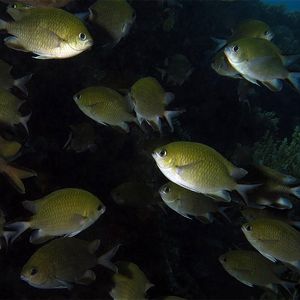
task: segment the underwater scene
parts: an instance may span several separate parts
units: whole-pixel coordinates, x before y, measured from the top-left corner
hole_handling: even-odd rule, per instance
[[[38,300],[91,299],[138,300],[229,299],[300,300],[300,1],[245,0],[0,0],[0,293],[0,299]]]

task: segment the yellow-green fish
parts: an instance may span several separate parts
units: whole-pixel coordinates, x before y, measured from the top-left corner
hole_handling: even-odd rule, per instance
[[[231,200],[229,193],[229,191],[237,190],[245,199],[245,194],[248,189],[254,188],[254,186],[244,185],[237,184],[237,179],[244,177],[247,173],[247,171],[241,168],[235,166],[214,149],[204,144],[183,141],[181,142],[174,142],[155,149],[152,155],[162,173],[171,181],[185,188],[195,192],[220,197],[227,201]]]
[[[291,225],[295,227],[300,228],[300,221],[292,220],[290,215],[291,215],[289,211],[285,210],[281,210],[265,208],[264,209],[248,207],[242,210],[241,209],[241,213],[245,219],[249,222],[261,218],[269,218],[282,221]]]
[[[14,86],[21,90],[23,93],[27,95],[28,94],[25,84],[31,79],[32,75],[32,74],[26,76],[18,79],[14,79],[10,73],[12,68],[10,65],[5,62],[1,60],[0,61],[0,88],[2,88],[8,90],[12,88]]]
[[[213,38],[213,39],[218,45],[216,51],[221,49],[222,48],[227,44],[242,38],[250,37],[257,38],[265,39],[270,41],[274,37],[274,33],[270,29],[269,25],[262,21],[254,19],[246,19],[237,25],[237,27],[233,30],[232,34],[227,40],[221,39],[217,39]]]
[[[295,267],[300,269],[300,233],[295,229],[291,226],[281,221],[268,218],[260,218],[253,221],[247,223],[242,226],[242,230],[250,244],[255,248],[263,255],[267,258],[273,261],[279,260],[287,264]]]
[[[6,176],[13,185],[17,190],[19,192],[23,194],[25,193],[25,187],[21,179],[25,179],[37,176],[37,173],[34,171],[29,169],[23,168],[18,167],[9,163],[3,158],[0,157],[0,173]]]
[[[55,191],[44,197],[38,200],[32,201],[24,201],[23,206],[34,214],[28,221],[14,223],[7,226],[9,229],[17,231],[12,240],[13,241],[28,228],[34,229],[34,230],[30,237],[30,243],[40,243],[56,236],[65,236],[72,237],[76,235],[93,224],[105,211],[105,207],[98,197],[85,190],[72,188],[66,188]]]
[[[224,50],[225,55],[232,66],[248,81],[259,85],[260,83],[264,85],[272,91],[280,91],[283,85],[282,81],[287,80],[298,90],[300,90],[300,73],[288,71],[287,66],[300,57],[299,55],[289,56],[282,56],[279,49],[271,42],[267,40],[258,38],[242,38],[227,45]]]
[[[90,20],[98,25],[110,35],[116,45],[123,37],[124,37],[129,33],[130,28],[134,22],[136,17],[134,9],[130,6],[126,0],[97,0],[90,8]]]
[[[33,287],[44,289],[61,289],[66,288],[71,289],[74,283],[87,285],[93,282],[96,278],[96,274],[92,270],[98,263],[116,272],[116,268],[110,261],[118,249],[118,246],[114,248],[107,253],[99,257],[96,256],[96,252],[101,241],[97,240],[90,242],[70,237],[65,238],[60,238],[52,241],[38,249],[31,257],[24,266],[21,272],[21,279],[23,280]]]
[[[246,285],[251,287],[256,286],[264,287],[278,292],[278,285],[283,285],[284,287],[285,282],[280,279],[278,272],[276,269],[277,265],[274,264],[257,252],[250,250],[232,250],[220,256],[219,260],[222,265],[227,272],[236,279]]]
[[[176,116],[183,111],[166,111],[165,108],[174,98],[174,95],[171,93],[166,93],[160,84],[155,78],[151,77],[144,77],[135,82],[131,88],[130,95],[131,100],[139,122],[141,124],[144,120],[151,125],[152,121],[161,131],[161,118],[165,117],[172,131],[174,130],[172,122],[172,118]]]
[[[113,277],[114,287],[110,293],[110,296],[115,300],[130,300],[137,299],[141,300],[146,299],[146,295],[147,290],[153,286],[149,281],[146,276],[140,268],[135,264],[131,262],[121,261],[116,264],[118,268],[118,273],[114,274]]]
[[[22,146],[19,142],[11,140],[8,140],[4,139],[0,134],[0,157],[4,158],[6,160],[11,159],[17,155],[22,147]]]
[[[25,128],[28,133],[27,121],[28,122],[29,121],[31,114],[30,114],[26,116],[22,116],[19,110],[24,101],[22,101],[12,94],[6,90],[2,88],[2,90],[0,87],[0,123],[2,123],[6,125],[13,126],[21,123]]]
[[[7,3],[11,3],[13,6],[20,7],[28,6],[37,7],[62,7],[66,5],[73,0],[1,0],[1,2]]]
[[[205,223],[212,223],[214,218],[213,214],[218,212],[222,213],[216,202],[212,198],[208,197],[203,194],[194,192],[186,189],[172,182],[168,182],[168,183],[162,186],[159,191],[161,197],[165,204],[173,210],[184,217],[191,219],[191,217],[196,217],[201,221]]]
[[[147,184],[140,182],[130,181],[121,184],[113,189],[111,193],[113,199],[117,204],[125,206],[145,208],[157,203],[156,198],[151,188]]]
[[[124,98],[124,97],[114,90],[106,87],[99,86],[97,87],[90,87],[85,89],[74,95],[73,99],[76,103],[82,112],[95,121],[104,125],[116,126],[120,127],[127,132],[129,132],[129,127],[127,122],[135,122],[136,120],[134,116],[131,113],[129,105]]]
[[[31,52],[35,54],[34,58],[41,59],[59,59],[71,57],[77,55],[91,47],[93,43],[93,39],[84,24],[80,19],[64,10],[56,8],[16,8],[10,7],[7,12],[13,17],[14,21],[8,22],[0,20],[0,29],[4,29],[11,35],[4,40],[6,46],[19,51]]]

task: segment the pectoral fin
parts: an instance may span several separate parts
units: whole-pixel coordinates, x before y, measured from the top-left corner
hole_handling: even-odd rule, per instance
[[[39,244],[44,243],[54,238],[53,236],[49,236],[44,234],[43,230],[40,229],[38,230],[33,231],[30,237],[30,242],[33,244]]]

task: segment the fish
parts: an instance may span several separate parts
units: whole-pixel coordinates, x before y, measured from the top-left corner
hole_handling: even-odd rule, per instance
[[[18,124],[22,124],[28,133],[29,132],[27,124],[31,116],[31,114],[24,116],[23,117],[19,111],[19,109],[24,102],[19,99],[8,91],[2,88],[2,90],[0,87],[0,123],[13,127],[13,126]]]
[[[231,199],[229,192],[235,190],[246,199],[246,192],[256,187],[256,185],[241,185],[237,183],[237,180],[242,178],[247,174],[246,170],[235,166],[214,149],[206,145],[199,143],[182,141],[171,143],[155,149],[152,155],[160,171],[171,181],[182,187],[195,192],[209,195],[213,197],[219,197],[230,203]]]
[[[300,233],[291,226],[282,221],[268,218],[260,218],[242,225],[242,231],[250,244],[264,256],[273,262],[280,261],[299,270],[300,266]]]
[[[162,186],[159,190],[160,195],[165,204],[170,208],[185,218],[192,219],[191,217],[195,217],[204,223],[212,223],[214,219],[214,213],[219,212],[223,214],[218,205],[212,198],[208,197],[203,194],[193,192],[182,187],[172,182],[168,182]]]
[[[50,239],[58,236],[73,237],[90,226],[97,221],[100,216],[105,212],[105,207],[99,198],[87,191],[81,189],[71,188],[63,188],[55,191],[40,199],[33,201],[25,201],[22,203],[25,209],[29,210],[33,214],[28,221],[15,222],[6,226],[9,230],[14,230],[15,234],[11,241],[12,242],[17,238],[25,231],[30,228],[34,230],[30,237],[30,242],[36,244],[42,243]]]
[[[300,221],[295,220],[291,219],[291,213],[289,212],[284,211],[275,209],[263,208],[264,209],[248,207],[241,210],[241,213],[246,220],[246,221],[250,222],[257,219],[262,218],[269,218],[282,221],[300,229]]]
[[[165,64],[165,68],[167,69],[159,69],[158,67],[158,71],[160,71],[162,75],[162,79],[167,78],[167,83],[180,86],[189,78],[192,73],[194,69],[192,67],[190,62],[187,57],[181,54],[176,54],[167,59],[166,57]]]
[[[12,68],[11,66],[2,60],[0,60],[0,89],[10,90],[13,86],[17,87],[20,90],[26,95],[28,95],[28,92],[26,86],[27,82],[32,78],[32,74],[16,79],[14,79],[10,73]]]
[[[136,17],[135,10],[131,6],[126,0],[109,0],[111,1],[103,0],[98,0],[89,8],[90,13],[89,17],[92,22],[98,25],[109,34],[113,41],[115,46],[123,38],[129,33],[131,27],[134,22]]]
[[[112,89],[106,87],[100,86],[90,87],[83,90],[74,95],[73,99],[78,106],[81,111],[89,117],[100,124],[120,127],[122,129],[126,132],[129,132],[128,122],[136,122],[136,118],[131,113],[130,106],[126,101],[123,96],[116,91]]]
[[[175,26],[176,22],[176,14],[174,10],[172,9],[167,9],[168,15],[164,21],[163,22],[162,27],[163,31],[168,33],[169,32],[173,30]]]
[[[260,20],[254,19],[246,19],[239,23],[235,29],[233,31],[231,36],[227,39],[220,39],[212,38],[218,45],[216,49],[216,51],[220,50],[221,49],[226,45],[239,39],[248,37],[264,39],[270,41],[273,39],[274,35],[268,24]]]
[[[28,260],[23,267],[20,275],[21,279],[33,287],[43,289],[71,289],[75,283],[80,284],[87,285],[95,281],[96,275],[92,269],[99,264],[109,268],[114,272],[118,271],[111,261],[110,261],[117,251],[120,246],[117,246],[105,254],[99,257],[96,256],[96,252],[100,244],[100,240],[95,240],[90,242],[72,237],[62,238],[56,239],[39,248]]]
[[[72,125],[70,126],[71,130],[71,132],[67,141],[64,146],[64,149],[69,150],[75,151],[77,153],[81,153],[89,150],[93,153],[97,148],[97,146],[95,141],[96,137],[96,134],[94,129],[92,125],[88,123],[79,123],[81,124]]]
[[[136,113],[138,121],[141,125],[144,120],[152,126],[152,122],[157,126],[160,131],[162,130],[161,119],[164,117],[167,121],[172,131],[175,131],[172,122],[172,118],[177,116],[184,111],[166,111],[165,106],[169,104],[174,98],[174,94],[170,93],[166,93],[158,81],[153,77],[144,77],[135,82],[131,88],[129,95],[132,102],[133,107]]]
[[[267,40],[258,38],[242,38],[227,45],[224,50],[225,55],[230,63],[240,74],[243,78],[254,84],[258,85],[262,84],[272,91],[281,91],[283,86],[283,80],[287,80],[296,90],[300,90],[300,72],[289,72],[287,67],[300,57],[300,55],[286,56],[281,55],[279,49],[271,42]]]
[[[279,276],[278,265],[274,264],[263,256],[257,252],[252,250],[231,250],[224,254],[219,257],[219,261],[227,272],[233,277],[242,283],[250,287],[258,286],[270,289],[277,293],[278,293],[278,286],[282,285],[283,286],[287,285]]]
[[[142,208],[149,207],[157,203],[157,200],[151,188],[146,184],[142,182],[134,181],[129,181],[121,184],[117,186],[112,190],[111,195],[116,204],[124,206]]]
[[[6,11],[15,21],[7,22],[0,19],[0,29],[5,30],[11,35],[5,39],[4,42],[6,46],[12,49],[25,52],[31,52],[36,55],[32,58],[39,59],[62,59],[75,56],[90,48],[93,44],[93,40],[85,25],[80,19],[66,11],[58,8],[15,8],[11,7]]]
[[[22,144],[16,141],[10,140],[8,140],[4,139],[0,134],[0,157],[1,157],[6,160],[9,160],[17,156],[20,151],[22,147]]]
[[[8,3],[13,5],[18,4],[22,4],[34,7],[61,7],[65,6],[73,0],[1,0],[1,2]]]
[[[112,279],[115,287],[111,290],[110,295],[114,300],[119,300],[146,299],[145,295],[148,289],[154,286],[152,283],[150,283],[143,271],[135,264],[131,262],[125,261],[120,261],[116,263],[118,269],[118,273],[114,274]]]
[[[9,180],[11,184],[15,187],[18,192],[23,194],[26,192],[24,184],[21,179],[25,179],[37,176],[36,172],[30,169],[22,168],[16,166],[9,163],[4,159],[0,157],[0,173],[6,176]]]

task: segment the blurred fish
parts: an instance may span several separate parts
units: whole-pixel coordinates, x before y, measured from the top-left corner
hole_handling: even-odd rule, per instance
[[[12,233],[13,232],[5,231],[4,229],[5,221],[6,223],[5,216],[2,210],[0,208],[0,238],[4,238],[6,242],[7,244],[7,242],[10,237]],[[2,248],[3,244],[1,240],[0,241],[0,251]]]
[[[9,92],[3,89],[0,89],[0,123],[2,123],[6,125],[13,126],[20,123],[24,126],[27,132],[28,132],[27,122],[29,121],[31,114],[24,116],[23,117],[19,111],[19,109],[24,102],[19,99]]]
[[[71,128],[71,132],[67,142],[65,143],[64,147],[65,149],[75,151],[76,153],[80,153],[84,152],[88,150],[92,151],[96,150],[97,146],[95,143],[95,140],[96,136],[95,131],[92,125],[88,123],[79,123],[81,124],[71,125],[70,128]]]
[[[170,83],[174,85],[182,85],[189,77],[192,73],[193,69],[190,62],[187,58],[187,57],[181,54],[176,54],[171,57],[166,59],[165,62],[165,68],[167,69],[157,69],[161,72],[163,80],[166,75],[167,81],[167,83]]]
[[[32,74],[26,76],[18,79],[13,79],[12,75],[10,74],[12,67],[5,62],[1,60],[0,61],[0,88],[7,90],[11,89],[14,86],[21,90],[23,93],[27,95],[28,94],[25,84],[31,79],[32,75]]]
[[[1,2],[8,3],[15,5],[16,4],[18,5],[19,3],[22,4],[28,5],[34,7],[62,7],[66,5],[73,0],[1,0]]]
[[[114,202],[120,205],[131,207],[135,207],[142,208],[149,207],[157,203],[157,199],[152,190],[147,184],[140,182],[129,181],[131,182],[126,182],[114,188],[111,193]]]
[[[148,289],[154,285],[149,282],[146,276],[137,265],[131,262],[121,261],[116,264],[118,268],[118,273],[114,274],[113,277],[114,287],[110,293],[110,296],[115,300],[128,300],[139,299],[141,300],[146,299],[145,295]]]
[[[220,256],[219,259],[220,262],[228,273],[239,281],[246,285],[251,287],[256,286],[264,287],[272,290],[277,293],[279,284],[280,285],[284,286],[288,284],[280,279],[278,272],[276,268],[278,269],[278,266],[274,264],[255,251],[241,250],[232,250]]]
[[[66,11],[55,8],[33,8],[27,9],[10,7],[7,11],[15,21],[9,22],[0,20],[0,29],[4,29],[11,35],[4,40],[6,46],[13,49],[26,52],[32,52],[37,55],[33,58],[42,59],[59,59],[71,57],[77,55],[91,47],[93,43],[92,37],[81,20]]]
[[[24,266],[21,272],[21,279],[25,281],[30,285],[37,288],[46,289],[57,289],[66,288],[71,289],[74,283],[87,285],[91,283],[96,279],[96,274],[90,269],[99,264],[116,271],[116,268],[110,261],[117,251],[118,250],[118,246],[114,248],[107,253],[97,258],[95,253],[99,247],[100,241],[96,240],[89,242],[75,238],[60,238],[55,240],[54,240],[38,249],[31,257]]]
[[[102,202],[97,197],[85,190],[70,188],[66,188],[55,191],[38,200],[32,201],[23,201],[23,207],[32,212],[33,216],[27,221],[14,223],[7,225],[8,229],[16,231],[15,236],[11,239],[13,241],[20,235],[29,228],[35,229],[30,237],[30,243],[41,243],[56,236],[63,236],[73,237],[93,224],[105,212],[105,208]]]
[[[25,179],[37,176],[36,172],[32,170],[23,168],[20,168],[8,163],[6,160],[0,157],[0,173],[6,176],[12,184],[17,190],[19,192],[23,194],[25,193],[25,187],[21,179]]]
[[[261,193],[261,189],[259,187],[258,190],[253,192],[254,193],[249,193],[249,197],[250,206],[252,202],[253,203],[259,205],[263,207],[261,208],[268,207],[274,208],[282,210],[287,209],[291,209],[293,208],[293,204],[292,200],[288,197],[286,196],[282,196],[275,193]]]
[[[287,223],[300,229],[300,219],[299,221],[293,220],[291,218],[291,213],[289,212],[284,211],[284,212],[281,210],[279,211],[275,209],[271,209],[265,208],[263,209],[255,208],[248,207],[242,210],[241,211],[241,212],[244,218],[249,222],[261,218],[268,218],[282,221],[283,222]]]
[[[206,194],[223,198],[226,201],[231,201],[229,191],[237,190],[246,199],[245,192],[256,187],[252,185],[240,185],[235,181],[242,178],[247,174],[247,171],[241,168],[236,167],[219,153],[210,147],[203,144],[190,142],[174,142],[156,149],[152,155],[162,173],[171,181],[185,188],[198,193]]]
[[[20,151],[22,147],[22,146],[19,142],[11,140],[8,140],[4,139],[0,134],[0,157],[4,158],[5,160],[9,160],[15,157]]]
[[[176,20],[176,14],[174,10],[169,10],[168,12],[168,16],[163,22],[162,27],[164,32],[169,32],[173,30],[175,26]]]
[[[171,93],[166,93],[162,87],[156,79],[152,77],[147,77],[139,79],[131,88],[130,97],[140,125],[145,119],[148,124],[152,126],[151,123],[152,121],[159,129],[161,132],[161,118],[165,117],[172,131],[174,130],[172,122],[172,118],[177,116],[183,111],[165,111],[165,106],[169,104],[174,98],[174,95]]]
[[[281,221],[268,218],[261,218],[247,223],[242,226],[242,230],[250,244],[256,249],[264,256],[272,261],[278,260],[295,267],[298,269],[300,268],[300,233],[295,229],[289,225]]]
[[[181,187],[179,185],[169,182],[162,186],[159,191],[161,197],[165,204],[173,210],[184,217],[191,219],[191,217],[195,217],[204,223],[212,223],[214,219],[213,214],[219,212],[224,215],[221,209],[218,205],[213,199],[202,194],[191,191]]]
[[[274,36],[274,35],[270,28],[267,24],[262,21],[254,19],[249,19],[242,21],[233,31],[231,37],[230,36],[227,40],[225,39],[219,39],[213,38],[213,39],[218,45],[216,51],[220,50],[222,48],[227,44],[240,39],[248,37],[265,39],[271,41]]]
[[[100,87],[90,87],[83,90],[76,94],[73,98],[76,103],[82,112],[95,121],[104,125],[108,125],[117,126],[123,129],[124,131],[129,132],[129,127],[127,122],[134,122],[136,121],[135,117],[131,114],[130,108],[124,97],[114,90],[106,87],[98,86]]]
[[[90,20],[98,25],[107,32],[116,44],[124,37],[128,34],[130,28],[134,22],[136,17],[134,9],[128,4],[126,0],[97,0],[90,8]]]
[[[256,38],[243,38],[233,42],[226,46],[224,52],[231,65],[248,81],[258,85],[262,84],[272,91],[280,91],[283,85],[282,80],[287,80],[298,90],[300,90],[300,73],[293,72],[289,72],[286,67],[300,57],[299,55],[287,56],[282,56],[279,49],[273,44],[267,40]]]

